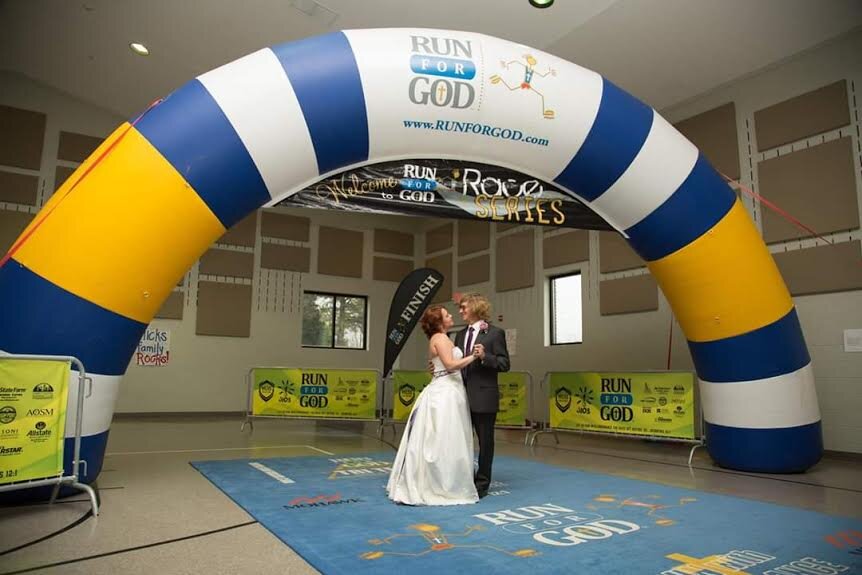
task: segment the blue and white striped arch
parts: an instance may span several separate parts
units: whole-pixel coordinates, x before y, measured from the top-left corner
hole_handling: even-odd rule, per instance
[[[404,158],[457,158],[500,165],[552,181],[581,199],[627,237],[660,283],[688,340],[699,378],[711,455],[723,467],[766,472],[801,472],[818,461],[822,451],[821,426],[810,360],[793,303],[771,256],[738,199],[693,145],[657,113],[595,73],[532,48],[473,33],[412,29],[344,31],[265,49],[203,75],[183,86],[133,125],[123,124],[53,197],[23,235],[0,270],[0,350],[12,353],[76,355],[97,376],[91,406],[86,411],[84,447],[90,461],[90,481],[98,474],[118,385],[142,332],[180,277],[224,231],[254,209],[275,203],[329,173],[365,164]],[[70,187],[101,156],[101,161],[74,189]]]

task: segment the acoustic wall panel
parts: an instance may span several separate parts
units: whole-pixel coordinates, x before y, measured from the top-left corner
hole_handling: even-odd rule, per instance
[[[22,174],[0,171],[0,201],[33,206],[37,205],[38,199],[39,180],[38,176]]]
[[[238,246],[249,247],[254,247],[256,242],[257,220],[258,211],[254,211],[227,230],[225,234],[218,239],[216,243]]]
[[[413,256],[414,252],[414,238],[413,234],[391,230],[376,228],[374,231],[374,252],[409,256]]]
[[[443,303],[451,301],[453,292],[452,287],[452,254],[449,252],[425,260],[425,267],[429,267],[437,270],[443,275],[444,279],[443,283],[431,303]]]
[[[14,211],[0,210],[0,255],[4,254],[8,251],[30,222],[35,215],[27,213]]]
[[[76,168],[71,168],[63,166],[57,166],[55,169],[54,191],[58,190],[65,182],[74,172]]]
[[[543,268],[547,269],[555,267],[589,260],[589,232],[585,230],[577,230],[556,235],[543,237]]]
[[[754,119],[758,151],[766,150],[845,126],[850,123],[846,81],[842,80],[755,112]]]
[[[676,123],[675,127],[699,148],[713,167],[730,178],[739,179],[740,174],[739,151],[735,104],[731,102]]]
[[[458,220],[457,224],[458,242],[458,255],[462,256],[488,250],[490,246],[490,225],[482,221]]]
[[[286,246],[268,243],[263,243],[261,249],[261,268],[281,270],[304,273],[310,272],[310,259],[311,251],[309,247],[291,246]]]
[[[859,219],[852,144],[850,136],[761,162],[758,166],[760,192],[763,197],[773,202],[821,234],[859,228]],[[811,235],[787,221],[784,217],[763,205],[761,211],[763,222],[763,235],[766,242],[772,243]]]
[[[319,228],[318,251],[318,267],[317,272],[321,274],[345,277],[361,278],[363,269],[363,242],[364,236],[363,232],[322,226]]]
[[[649,274],[602,281],[600,281],[600,312],[602,316],[650,311],[658,310],[658,288],[655,279]]]
[[[399,282],[414,269],[414,265],[412,261],[408,260],[375,256],[373,263],[373,280],[382,281]]]
[[[252,302],[252,285],[198,281],[196,335],[243,337],[249,337],[250,333],[251,306]]]
[[[0,165],[9,166],[33,170],[40,170],[45,135],[46,115],[38,112],[0,105]]]
[[[58,159],[67,161],[82,163],[102,142],[104,138],[95,137],[71,132],[61,131],[59,139]]]
[[[862,289],[862,249],[858,240],[849,242],[772,254],[791,293],[795,296],[811,294],[836,292]]]
[[[458,261],[458,286],[460,287],[483,283],[490,281],[490,254],[482,254],[482,255]]]
[[[181,291],[172,291],[169,295],[158,312],[155,315],[156,318],[181,320],[183,317],[184,299],[185,293]]]
[[[199,273],[208,275],[244,278],[252,279],[254,268],[254,254],[252,253],[212,248],[201,257],[199,269]]]
[[[502,292],[515,290],[534,286],[535,280],[534,230],[529,228],[519,232],[496,238],[496,245],[495,263],[496,271],[496,292]]]
[[[453,243],[453,224],[450,222],[426,231],[425,240],[426,240],[425,249],[426,254],[441,251],[452,247]]]
[[[599,257],[601,273],[608,273],[636,268],[645,266],[645,262],[640,257],[629,245],[621,235],[615,232],[600,232],[600,252]]]
[[[310,237],[310,219],[305,217],[300,217],[267,210],[263,210],[261,217],[261,236],[266,237],[303,242],[308,242]]]

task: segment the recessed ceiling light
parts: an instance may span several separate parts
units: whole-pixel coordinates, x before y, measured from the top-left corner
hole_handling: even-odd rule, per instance
[[[149,55],[149,49],[142,43],[133,42],[129,44],[130,49],[136,54],[143,56]]]
[[[529,4],[534,7],[541,9],[548,8],[554,4],[554,0],[529,0]]]

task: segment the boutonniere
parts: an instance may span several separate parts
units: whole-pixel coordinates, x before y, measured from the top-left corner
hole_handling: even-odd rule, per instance
[[[484,334],[485,333],[486,333],[489,327],[488,323],[484,321],[482,321],[479,326],[480,333]]]

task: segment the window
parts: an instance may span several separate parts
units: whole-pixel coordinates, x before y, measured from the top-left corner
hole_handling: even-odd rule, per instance
[[[550,344],[554,345],[580,343],[583,341],[581,276],[580,272],[573,273],[550,278]]]
[[[365,342],[367,310],[367,298],[363,296],[343,295],[314,292],[304,292],[303,299],[302,346],[342,349],[365,349]]]

